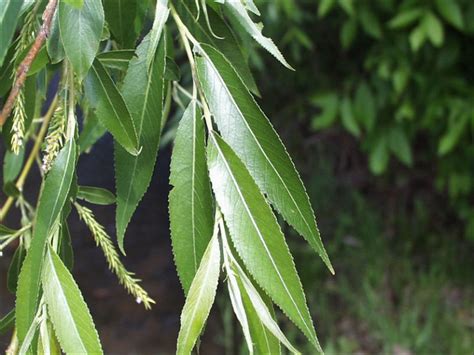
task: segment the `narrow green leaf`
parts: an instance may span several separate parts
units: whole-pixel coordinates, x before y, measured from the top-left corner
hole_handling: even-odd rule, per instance
[[[64,48],[60,37],[59,20],[58,11],[56,11],[53,17],[49,36],[48,36],[46,44],[48,54],[50,58],[52,63],[59,63],[64,59],[65,55]]]
[[[128,67],[131,59],[135,56],[135,50],[116,50],[114,51],[110,51],[101,53],[97,55],[97,59],[106,67],[125,71]]]
[[[42,191],[39,200],[31,244],[21,270],[18,282],[16,306],[16,320],[17,332],[20,343],[22,342],[34,318],[36,312],[40,287],[40,281],[43,258],[48,236],[52,227],[58,218],[67,198],[73,178],[76,164],[76,146],[74,140],[70,139],[59,153],[53,164],[53,165],[44,182]]]
[[[229,0],[225,0],[223,4],[225,8],[229,11],[254,40],[257,42],[271,54],[286,67],[289,69],[294,70],[286,60],[283,56],[281,52],[270,38],[264,36],[262,33],[263,25],[254,23],[247,11],[243,2],[239,1]]]
[[[372,91],[369,86],[366,82],[362,82],[357,88],[355,95],[353,110],[354,108],[354,113],[358,121],[362,123],[367,131],[372,131],[375,125],[376,119],[376,103]]]
[[[112,33],[114,38],[122,48],[134,48],[137,37],[137,33],[135,31],[134,23],[137,10],[137,2],[130,0],[103,0],[104,11],[106,20]]]
[[[8,235],[12,235],[18,231],[13,229],[12,229],[0,224],[0,237],[6,236]]]
[[[23,4],[24,0],[2,0],[0,3],[0,67],[2,66],[11,41],[15,31],[18,19],[20,16],[20,11]]]
[[[402,128],[397,126],[390,129],[388,138],[389,142],[388,142],[390,150],[400,161],[409,166],[411,166],[413,162],[412,152],[409,140],[406,133]]]
[[[197,71],[200,83],[220,132],[224,138],[244,163],[257,184],[263,192],[267,194],[268,198],[289,224],[293,226],[309,243],[319,254],[332,273],[332,266],[322,243],[308,195],[289,155],[274,129],[228,61],[218,51],[207,45],[202,44],[203,56],[196,58]]]
[[[122,89],[124,99],[132,114],[133,123],[137,129],[139,144],[143,151],[137,156],[130,156],[121,146],[115,145],[115,167],[117,202],[116,218],[117,236],[120,249],[124,252],[124,236],[129,222],[137,206],[147,189],[151,180],[157,156],[161,131],[161,127],[164,93],[164,80],[166,49],[165,37],[162,37],[149,72],[147,68],[147,57],[150,44],[147,36],[137,49],[137,57],[131,60]]]
[[[441,156],[445,155],[453,150],[458,142],[463,133],[467,133],[465,129],[469,121],[469,115],[461,115],[451,122],[453,122],[445,133],[440,139],[438,146],[438,155]]]
[[[60,237],[58,249],[58,253],[65,266],[70,270],[74,269],[73,268],[74,262],[74,254],[73,250],[71,237],[69,229],[66,218],[64,216],[61,225],[60,233],[59,235]]]
[[[212,200],[206,162],[205,149],[205,135],[201,112],[195,101],[191,101],[184,113],[177,131],[172,155],[171,166],[170,183],[173,187],[169,195],[169,203],[170,225],[174,257],[180,279],[186,294],[197,271],[202,257],[212,235],[213,221],[213,211]]]
[[[115,203],[116,199],[113,193],[106,189],[97,187],[85,186],[79,186],[77,196],[78,199],[82,199],[88,202],[99,205],[109,205]]]
[[[426,35],[430,40],[434,46],[439,47],[443,44],[444,40],[444,30],[443,25],[436,15],[435,16],[432,12],[428,12],[423,18],[422,22],[422,26],[424,27]]]
[[[443,16],[445,20],[458,29],[462,29],[464,26],[464,22],[461,7],[460,9],[459,3],[455,0],[449,0],[451,1],[443,0],[435,0],[435,4],[439,13]]]
[[[101,123],[114,137],[117,142],[127,150],[131,154],[136,156],[139,152],[139,148],[136,130],[129,110],[123,98],[108,73],[98,59],[96,59],[85,81],[87,98],[95,110],[95,114]]]
[[[11,329],[13,328],[15,321],[15,311],[13,308],[11,311],[2,318],[0,320],[0,335],[3,335]]]
[[[393,18],[388,22],[388,27],[394,29],[399,29],[408,26],[412,24],[421,17],[421,16],[424,12],[424,8],[418,8],[418,7],[402,11],[399,13]]]
[[[340,110],[341,120],[344,127],[347,130],[356,137],[360,137],[360,129],[358,124],[354,116],[353,111],[352,105],[351,101],[349,97],[344,97],[341,102]]]
[[[7,279],[7,285],[10,292],[15,293],[17,288],[18,278],[19,272],[20,274],[21,267],[26,255],[26,251],[23,245],[21,243],[17,248],[14,254],[8,270]]]
[[[82,81],[89,70],[93,62],[99,47],[104,21],[104,14],[101,0],[84,0],[83,6],[79,8],[71,5],[64,1],[59,1],[59,25],[62,42],[67,58],[69,59],[78,78]]]
[[[45,301],[48,309],[48,313],[52,322],[58,339],[62,349],[66,353],[101,354],[102,350],[98,335],[88,308],[74,279],[59,257],[53,250],[49,248],[46,253],[45,262],[42,274],[42,279]]]
[[[244,55],[241,46],[237,40],[236,36],[232,30],[222,18],[211,8],[208,9],[208,16],[210,25],[214,33],[219,37],[217,38],[211,34],[206,23],[204,16],[197,17],[197,12],[191,9],[186,2],[179,2],[177,9],[183,21],[196,39],[200,42],[208,44],[218,49],[225,56],[240,75],[248,88],[257,95],[259,95],[259,91],[249,67],[247,58]]]
[[[274,301],[303,332],[317,349],[321,351],[307,306],[301,284],[291,255],[286,244],[283,234],[271,209],[258,187],[243,164],[231,149],[216,133],[212,133],[208,147],[208,162],[210,177],[215,196],[223,214],[235,247],[245,265],[256,281]]]
[[[24,160],[25,150],[22,146],[18,155],[9,150],[5,154],[3,164],[3,180],[5,184],[9,182],[13,182],[17,177],[20,172],[23,165]]]
[[[387,138],[384,136],[380,136],[377,140],[375,144],[371,149],[369,156],[369,167],[373,174],[378,175],[382,174],[386,170],[389,160],[389,154]]]
[[[198,270],[189,290],[187,298],[181,314],[181,325],[178,337],[177,346],[177,354],[190,354],[202,330],[207,319],[214,301],[220,272],[220,249],[217,235],[213,236],[205,252]]]
[[[147,61],[147,67],[150,68],[155,58],[155,56],[158,46],[164,27],[169,15],[168,0],[156,0],[155,16],[152,28],[150,32],[150,43],[148,48]]]

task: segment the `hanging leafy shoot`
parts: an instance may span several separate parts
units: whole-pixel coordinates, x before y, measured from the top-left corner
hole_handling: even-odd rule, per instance
[[[273,41],[262,34],[262,26],[252,20],[261,14],[252,0],[119,1],[105,0],[4,0],[0,12],[0,68],[2,107],[0,121],[7,151],[4,160],[3,186],[8,196],[0,210],[0,222],[15,207],[20,213],[19,230],[0,225],[0,255],[13,255],[7,277],[8,289],[16,295],[15,309],[0,320],[1,333],[14,329],[8,351],[12,353],[102,353],[102,347],[89,310],[74,279],[72,238],[82,238],[69,233],[68,218],[73,206],[90,232],[120,284],[148,310],[155,302],[136,277],[121,262],[118,250],[126,252],[125,235],[140,202],[151,183],[160,146],[174,140],[171,163],[169,209],[171,237],[176,269],[186,297],[177,344],[177,353],[189,354],[196,348],[215,300],[219,282],[227,283],[231,304],[250,353],[281,353],[283,347],[292,353],[299,352],[288,340],[277,322],[276,307],[289,318],[318,352],[322,352],[296,267],[277,218],[277,213],[304,238],[334,274],[333,268],[322,242],[308,195],[292,160],[274,128],[252,96],[259,93],[249,67],[244,46],[250,39],[256,41],[286,67],[292,69]],[[77,164],[82,154],[94,153],[94,145],[106,131],[114,140],[116,195],[101,187],[77,185]],[[113,240],[86,204],[116,205],[117,241]],[[26,178],[37,164],[43,180],[36,203],[23,194]],[[174,57],[187,60],[188,65],[179,68]],[[49,108],[43,115],[40,109],[46,102]],[[172,112],[171,101],[177,102],[177,109]],[[51,84],[59,78],[59,86]],[[44,99],[54,93],[53,100]]]

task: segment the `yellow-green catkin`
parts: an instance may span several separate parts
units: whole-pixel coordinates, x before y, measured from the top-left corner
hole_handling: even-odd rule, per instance
[[[11,132],[12,132],[11,143],[11,150],[18,155],[22,147],[25,135],[25,124],[26,118],[24,89],[21,89],[16,99],[13,109],[13,122]],[[36,12],[36,5],[35,8],[26,15],[24,25],[15,48],[15,54],[12,61],[15,65],[21,59],[20,56],[28,47],[34,39],[35,33],[35,26],[34,19]],[[15,76],[15,71],[11,74]]]
[[[43,154],[42,170],[46,173],[50,170],[51,166],[63,145],[64,144],[66,127],[66,120],[64,108],[60,104],[56,109],[50,123],[44,145]]]
[[[94,238],[97,245],[101,247],[108,263],[110,270],[116,274],[120,282],[128,292],[136,298],[137,303],[143,303],[146,309],[151,309],[151,304],[155,303],[153,299],[150,298],[147,292],[139,284],[139,279],[133,278],[134,274],[128,271],[119,259],[119,255],[110,238],[102,226],[95,219],[91,210],[76,203],[74,203],[80,217],[89,228]]]

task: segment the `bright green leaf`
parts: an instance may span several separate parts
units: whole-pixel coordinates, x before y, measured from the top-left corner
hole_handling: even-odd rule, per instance
[[[181,314],[181,325],[178,337],[177,346],[177,354],[190,354],[203,328],[215,299],[220,270],[220,251],[219,242],[216,234],[211,240],[203,256],[198,270],[189,290],[187,298]]]
[[[59,25],[61,38],[65,53],[71,64],[79,80],[83,79],[89,70],[93,62],[99,47],[104,21],[104,14],[101,0],[84,0],[84,5],[80,8],[72,6],[66,2],[62,1],[59,2]]]
[[[201,112],[198,108],[195,101],[191,101],[182,118],[177,132],[172,155],[170,183],[173,187],[169,196],[169,205],[170,225],[174,257],[177,269],[183,288],[186,294],[197,271],[202,257],[212,235],[213,221],[213,211],[212,200],[206,162],[205,149],[205,135]]]
[[[325,17],[333,8],[336,4],[336,0],[320,0],[318,10],[318,16],[321,18]]]
[[[47,242],[47,238],[53,226],[57,220],[64,205],[67,199],[74,174],[76,163],[76,146],[74,140],[71,138],[61,150],[55,160],[45,180],[39,200],[31,244],[21,270],[18,280],[16,307],[16,322],[18,338],[22,342],[35,316],[38,302],[38,298],[40,291],[40,280],[44,254]]]
[[[216,133],[212,133],[208,145],[208,162],[210,178],[215,196],[230,232],[231,238],[237,250],[245,265],[256,281],[274,301],[303,332],[317,349],[321,351],[307,306],[301,284],[291,255],[286,244],[283,234],[271,209],[258,187],[243,164],[231,149]]]
[[[147,57],[150,43],[147,36],[137,49],[137,57],[131,60],[122,88],[123,97],[132,114],[133,123],[136,128],[141,152],[136,156],[130,156],[120,145],[115,144],[115,168],[117,201],[116,220],[117,234],[119,247],[124,251],[123,241],[127,226],[139,202],[146,191],[151,180],[157,156],[161,131],[161,125],[164,95],[164,78],[166,51],[166,42],[164,36],[160,42],[149,72],[147,69]]]
[[[59,257],[53,250],[49,248],[46,253],[44,266],[42,274],[42,281],[45,300],[54,329],[62,349],[66,353],[101,354],[102,350],[98,335],[89,311],[79,289],[72,276]]]
[[[444,40],[444,31],[443,26],[440,20],[432,12],[428,12],[424,17],[422,21],[422,26],[424,27],[426,35],[430,40],[434,46],[439,47],[443,44]]]
[[[388,22],[388,27],[392,29],[398,29],[403,28],[412,24],[421,17],[421,16],[424,12],[425,11],[421,8],[413,8],[406,10],[402,11],[399,13],[393,18]]]
[[[84,3],[84,0],[61,0],[68,4],[79,9],[83,7]]]
[[[199,80],[219,130],[223,137],[242,160],[259,187],[267,194],[268,198],[280,212],[288,223],[294,227],[309,243],[319,254],[330,270],[333,271],[328,257],[321,240],[311,205],[303,184],[286,150],[274,129],[228,61],[218,51],[207,45],[202,44],[203,56],[196,58],[197,69]]]

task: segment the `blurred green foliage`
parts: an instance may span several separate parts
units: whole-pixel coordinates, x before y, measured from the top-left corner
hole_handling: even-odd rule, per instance
[[[350,133],[359,143],[359,147],[366,154],[369,168],[374,175],[396,175],[406,167],[411,169],[413,178],[421,169],[432,182],[436,191],[448,197],[444,208],[451,208],[466,227],[465,234],[474,241],[474,70],[471,64],[474,53],[473,41],[474,37],[474,2],[470,0],[376,0],[280,0],[271,2],[261,1],[266,32],[277,40],[293,66],[297,68],[296,79],[284,73],[272,74],[270,85],[283,96],[299,95],[289,100],[299,106],[299,113],[305,112],[305,120],[314,132],[322,132],[339,127]],[[255,64],[263,66],[263,57],[251,54]],[[283,88],[278,88],[282,81],[289,83]]]
[[[315,318],[317,331],[327,354],[357,353],[431,354],[436,353],[467,354],[474,348],[474,281],[472,277],[474,240],[474,74],[471,63],[474,56],[474,1],[468,0],[257,0],[265,25],[263,33],[273,38],[296,71],[289,72],[262,51],[250,48],[250,56],[262,95],[268,99],[261,103],[277,127],[302,172],[317,215],[319,226],[336,270],[335,278],[328,274],[298,238],[288,238]],[[283,324],[285,332],[305,354],[304,342],[290,324]],[[224,318],[225,339],[232,339],[232,321]],[[233,343],[224,346],[232,350]]]

